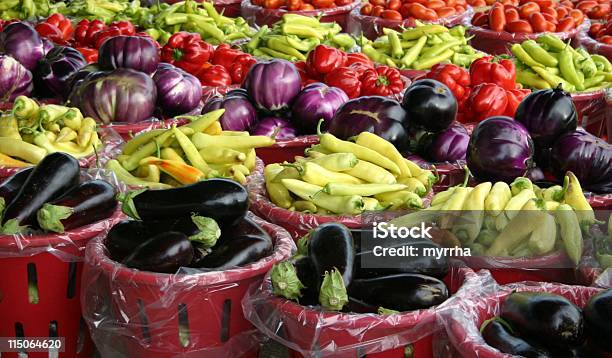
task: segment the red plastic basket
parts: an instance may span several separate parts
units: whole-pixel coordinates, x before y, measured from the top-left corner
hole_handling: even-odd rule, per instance
[[[59,353],[59,357],[89,357],[93,349],[88,331],[82,319],[79,293],[81,285],[82,259],[85,247],[89,240],[103,232],[124,216],[119,209],[111,218],[59,235],[45,235],[28,237],[0,236],[0,271],[3,277],[0,284],[0,337],[65,337],[64,353]],[[30,302],[29,286],[38,287],[38,302]],[[49,353],[36,353],[28,352],[28,357],[50,357]],[[18,357],[18,353],[3,353],[1,357]]]
[[[313,145],[318,144],[319,140],[318,136],[314,135],[307,136],[302,136],[289,140],[278,140],[275,145],[256,149],[257,156],[263,160],[264,164],[279,163],[286,161],[293,162],[295,156],[303,156],[306,149]]]
[[[581,46],[585,48],[589,53],[594,54],[599,54],[606,57],[608,60],[612,60],[612,45],[604,44],[606,43],[599,42],[589,36],[588,31],[588,27],[582,31],[578,33],[574,40],[577,46]]]
[[[275,250],[272,255],[248,266],[220,272],[175,275],[146,272],[128,268],[108,258],[101,236],[87,246],[83,279],[84,291],[82,291],[84,316],[92,332],[92,336],[102,356],[125,357],[192,357],[213,356],[236,357],[256,354],[258,346],[257,335],[250,323],[244,317],[239,303],[250,285],[260,283],[266,273],[274,263],[287,259],[296,248],[286,231],[249,214],[275,240]],[[181,331],[188,337],[187,345],[180,340]]]
[[[254,4],[249,0],[243,0],[241,7],[241,15],[252,26],[256,25],[261,26],[266,25],[270,26],[281,20],[283,15],[288,13],[312,17],[316,17],[320,16],[320,21],[326,23],[337,22],[345,32],[347,28],[347,20],[349,12],[360,5],[360,1],[355,1],[350,4],[328,9],[318,9],[310,11],[289,11],[285,9],[267,9]]]
[[[259,288],[251,290],[243,302],[243,309],[248,318],[260,331],[291,349],[293,357],[332,357],[402,358],[407,348],[414,353],[409,357],[420,358],[433,358],[432,345],[432,333],[439,329],[436,320],[438,307],[449,305],[451,300],[458,299],[468,291],[467,286],[477,287],[480,283],[480,277],[470,270],[463,268],[453,268],[444,280],[451,292],[455,293],[465,284],[464,291],[440,306],[429,309],[415,311],[389,316],[332,312],[323,311],[319,308],[302,306],[295,302],[272,295],[269,276]]]
[[[602,290],[589,287],[560,285],[547,283],[537,283],[533,282],[522,285],[510,285],[502,288],[496,292],[483,295],[474,295],[469,299],[459,303],[453,309],[448,311],[448,315],[444,314],[444,320],[448,337],[454,349],[453,357],[474,358],[508,358],[513,356],[501,352],[486,344],[479,331],[480,327],[484,321],[491,318],[499,313],[501,304],[513,290],[519,291],[546,292],[557,294],[565,297],[579,307],[584,307],[590,298]]]
[[[142,131],[155,129],[172,126],[172,124],[181,125],[187,122],[187,120],[168,119],[166,120],[161,120],[145,121],[134,123],[115,123],[103,125],[99,125],[103,128],[111,128],[121,136],[126,141],[130,140],[133,136]]]
[[[612,124],[607,123],[612,121],[612,118],[606,118],[607,105],[605,89],[598,90],[600,91],[581,93],[574,93],[571,95],[575,106],[579,115],[579,124],[592,134],[601,138],[604,139],[608,136],[608,125],[612,126]]]

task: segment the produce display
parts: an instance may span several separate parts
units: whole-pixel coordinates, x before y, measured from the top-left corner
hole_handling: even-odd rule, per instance
[[[109,218],[114,212],[117,205],[115,188],[110,184],[102,180],[81,181],[79,164],[76,159],[65,153],[56,152],[45,156],[35,167],[22,170],[4,181],[0,186],[0,207],[2,211],[2,235],[11,235],[40,232],[60,233]]]
[[[242,184],[246,184],[246,178],[255,167],[256,157],[254,148],[266,147],[275,144],[274,138],[263,136],[249,136],[248,132],[230,131],[222,131],[219,121],[225,110],[216,110],[201,116],[191,117],[192,121],[184,126],[152,130],[141,133],[126,143],[117,159],[107,161],[106,168],[113,171],[118,179],[131,186],[161,189],[196,183],[207,178],[225,177],[234,179]]]
[[[445,18],[464,13],[468,5],[465,0],[410,1],[392,0],[393,1],[375,0],[369,0],[360,9],[360,14],[369,16],[380,17],[384,19],[401,21],[410,18],[426,21],[434,21]]]
[[[581,10],[582,12],[586,14],[589,19],[600,20],[604,20],[607,16],[609,19],[609,15],[611,10],[611,4],[610,0],[574,0],[572,5],[577,9]]]
[[[607,270],[608,268],[612,267],[612,214],[608,219],[607,226],[607,230],[600,231],[593,234],[593,230],[589,231],[590,236],[593,240],[595,257],[599,265],[603,270]]]
[[[335,223],[328,223],[319,226],[301,240],[304,244],[298,254],[289,260],[274,265],[270,274],[274,294],[298,302],[302,305],[317,306],[329,311],[388,314],[429,308],[444,302],[449,296],[448,288],[441,280],[448,271],[448,264],[445,259],[439,260],[432,258],[427,263],[423,258],[421,263],[406,261],[402,265],[392,269],[364,269],[359,264],[369,256],[373,256],[372,248],[361,243],[345,226]],[[415,240],[410,242],[403,241],[401,245],[438,247],[429,240]]]
[[[253,0],[252,3],[267,9],[284,9],[288,11],[306,11],[318,9],[331,9],[335,7],[343,6],[351,4],[353,0],[324,0],[304,1],[300,0],[296,1],[270,0]]]
[[[495,2],[490,9],[485,11],[476,13],[472,19],[472,25],[498,32],[519,33],[524,33],[528,34],[535,33],[554,32],[559,33],[572,31],[583,23],[585,16],[579,9],[573,9],[555,1],[543,2],[530,1],[528,2],[521,2],[521,6],[509,5],[505,5],[500,2]]]
[[[538,89],[551,88],[561,85],[563,89],[569,92],[589,92],[609,87],[612,79],[612,63],[601,55],[592,55],[581,48],[575,49],[553,35],[547,34],[539,37],[535,40],[528,40],[520,44],[511,45],[511,50],[517,61],[517,81],[525,86]]]
[[[436,179],[431,171],[422,169],[416,164],[404,158],[391,143],[370,132],[363,132],[354,138],[354,142],[341,140],[330,133],[320,133],[320,143],[306,150],[306,157],[296,157],[296,163],[270,164],[264,168],[264,177],[269,198],[274,204],[286,209],[319,214],[339,214],[356,215],[366,211],[375,211],[405,208],[423,208],[422,197],[428,193]]]
[[[93,156],[100,150],[103,144],[98,134],[96,121],[89,117],[84,117],[79,109],[57,105],[40,105],[34,100],[24,96],[20,96],[15,99],[11,112],[0,115],[0,165],[7,167],[25,167],[38,164],[49,154],[60,152],[66,153],[78,159]]]
[[[485,55],[477,52],[468,44],[468,40],[465,36],[465,27],[457,26],[449,29],[441,25],[427,25],[417,22],[417,27],[407,29],[402,32],[384,28],[385,36],[380,37],[373,41],[362,38],[361,43],[361,51],[369,57],[372,61],[392,67],[396,67],[404,69],[426,70],[441,62],[449,62],[466,68],[476,59]]]
[[[508,295],[501,305],[500,315],[487,320],[482,324],[481,333],[486,343],[504,353],[520,356],[531,357],[552,357],[561,356],[570,352],[576,356],[595,357],[610,349],[609,336],[611,332],[607,320],[612,318],[609,306],[612,301],[612,290],[608,289],[591,297],[583,309],[579,308],[566,298],[560,295],[543,292],[514,292]]]
[[[283,59],[294,62],[306,60],[308,53],[318,45],[323,44],[341,49],[347,51],[353,49],[356,44],[355,40],[348,34],[340,33],[342,29],[337,23],[321,23],[318,18],[304,16],[296,14],[284,14],[281,21],[280,21],[270,28],[266,25],[262,26],[256,34],[243,47],[244,50],[259,58],[268,59],[274,58]]]
[[[608,45],[612,45],[612,27],[611,22],[607,21],[609,22],[603,23],[593,23],[589,29],[588,34],[594,39],[601,43]]]

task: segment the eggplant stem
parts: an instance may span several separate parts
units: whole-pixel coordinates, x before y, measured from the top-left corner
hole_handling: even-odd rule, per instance
[[[463,187],[467,187],[468,182],[470,173],[469,169],[465,164],[463,168],[465,172],[465,175],[464,180],[461,186]]]
[[[318,123],[317,126],[317,136],[321,137],[323,135],[321,131],[321,127],[323,122],[325,121],[323,120],[325,119],[321,118]]]

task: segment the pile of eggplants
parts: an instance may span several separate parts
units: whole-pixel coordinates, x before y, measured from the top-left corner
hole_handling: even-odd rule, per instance
[[[35,233],[42,231],[52,233],[62,233],[111,217],[117,205],[115,188],[107,182],[102,180],[81,181],[78,161],[68,154],[57,152],[47,155],[37,166],[22,170],[5,180],[0,186],[0,201],[3,210],[2,221],[2,234],[12,234]]]
[[[273,240],[257,223],[245,216],[248,210],[248,193],[243,186],[233,181],[224,179],[210,179],[182,187],[162,190],[142,190],[131,192],[123,198],[123,211],[133,219],[121,221],[110,229],[104,242],[111,259],[138,270],[162,273],[175,273],[182,268],[192,268],[204,271],[219,271],[247,265],[271,254],[273,250]]]
[[[282,140],[291,139],[298,135],[316,134],[317,124],[321,118],[329,122],[340,106],[348,101],[348,97],[340,88],[330,87],[322,83],[312,83],[302,89],[300,75],[294,64],[284,60],[273,60],[255,63],[251,68],[246,76],[241,89],[229,91],[225,96],[211,99],[202,110],[202,114],[221,108],[227,109],[220,120],[222,128],[226,130],[239,131],[247,131],[255,135],[275,135],[276,139]]]
[[[468,147],[467,159],[470,170],[479,181],[495,181],[502,180],[510,183],[518,176],[531,176],[538,180],[548,173],[560,183],[568,171],[573,171],[584,188],[594,193],[603,194],[612,193],[612,145],[578,127],[577,122],[578,115],[570,94],[559,88],[533,91],[520,104],[513,119],[509,117],[491,117],[480,123],[475,127],[470,139]]]
[[[603,357],[612,352],[612,343],[610,339],[612,335],[612,288],[591,297],[584,309],[580,309],[565,297],[554,294],[542,292],[513,292],[502,302],[500,315],[486,321],[482,324],[481,333],[486,343],[502,352],[517,356],[540,358],[567,357],[581,358],[594,357]]]
[[[400,312],[430,308],[443,302],[450,296],[447,287],[441,280],[447,275],[449,267],[447,259],[428,256],[412,257],[411,259],[386,257],[382,262],[373,252],[373,240],[363,240],[364,235],[372,235],[364,231],[351,231],[340,223],[326,223],[313,230],[298,243],[299,250],[296,256],[273,267],[271,277],[274,294],[296,301],[303,305],[314,306],[319,305],[327,310],[360,313],[372,313],[394,311]],[[387,247],[414,246],[421,248],[427,247],[436,248],[438,245],[427,239],[395,240],[390,239],[386,241]],[[370,266],[379,268],[366,268],[362,266]],[[363,264],[366,259],[369,265]]]

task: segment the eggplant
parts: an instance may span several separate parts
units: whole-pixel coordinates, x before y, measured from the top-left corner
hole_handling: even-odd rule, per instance
[[[65,153],[58,152],[47,155],[35,168],[22,186],[15,198],[6,208],[3,219],[3,232],[6,234],[13,234],[19,232],[22,226],[35,225],[37,212],[45,203],[50,202],[58,198],[74,188],[79,184],[79,162],[73,157]]]
[[[353,297],[349,296],[348,302],[344,307],[342,311],[349,313],[377,313],[378,307],[371,305]]]
[[[594,344],[605,351],[612,352],[612,289],[608,289],[592,297],[584,308],[584,315],[586,328]]]
[[[34,169],[34,167],[30,167],[25,169],[21,170],[5,180],[0,186],[0,197],[4,199],[4,204],[7,205],[11,202],[18,193],[20,189]]]
[[[245,217],[238,224],[228,227],[224,228],[222,231],[221,236],[217,242],[216,246],[224,245],[230,243],[233,239],[241,236],[247,234],[259,236],[268,240],[272,243],[272,239],[269,235],[259,224],[255,223],[252,219]]]
[[[93,180],[81,184],[56,200],[44,204],[37,214],[38,223],[41,228],[47,231],[62,233],[67,230],[73,229],[79,227],[110,217],[113,213],[117,205],[116,194],[115,188],[107,182],[102,180]]]
[[[139,245],[132,253],[123,260],[123,264],[131,268],[135,268],[143,271],[147,271],[163,273],[174,273],[181,267],[189,265],[192,261],[194,253],[193,246],[184,233],[169,231],[164,232],[152,237]]]
[[[193,214],[212,218],[222,227],[235,225],[245,216],[248,209],[248,193],[245,187],[234,181],[225,179],[209,179],[185,186],[176,188],[161,190],[146,190],[142,192],[135,192],[127,198],[123,205],[124,211],[128,216],[146,221],[157,220],[166,220],[172,218],[187,217]]]
[[[319,291],[320,287],[316,272],[312,260],[307,256],[299,256],[292,259],[291,261],[295,268],[297,276],[304,287],[301,291],[301,296],[299,300],[300,304],[305,305],[317,305],[318,303]]]
[[[353,279],[348,291],[350,296],[363,301],[370,305],[381,306],[385,308],[400,311],[406,311],[429,308],[443,302],[448,298],[449,294],[447,287],[443,282],[435,278],[418,274],[395,274],[397,275],[383,276],[374,278],[362,279]]]
[[[586,344],[574,347],[567,347],[553,351],[554,357],[557,358],[602,358],[604,357],[603,353],[598,351],[592,347]]]
[[[494,317],[494,318],[485,322],[480,330],[486,343],[502,352],[527,358],[553,358],[552,354],[543,348],[536,345],[533,345],[525,340],[513,334],[513,331],[509,324],[498,317]]]
[[[267,256],[271,254],[273,249],[273,244],[266,238],[256,235],[250,234],[246,234],[235,238],[229,243],[224,245],[215,246],[210,254],[205,256],[199,261],[195,263],[195,267],[219,271],[247,265]]]
[[[311,232],[308,247],[309,256],[313,262],[314,268],[318,278],[317,286],[321,285],[323,277],[326,272],[330,272],[335,268],[339,271],[342,276],[344,284],[347,288],[350,285],[353,274],[355,254],[353,240],[350,230],[344,225],[337,223],[326,223],[317,227]]]
[[[548,347],[560,347],[579,346],[584,340],[584,323],[581,310],[563,296],[542,292],[512,292],[501,305],[501,317],[509,323],[521,336],[534,337]]]

